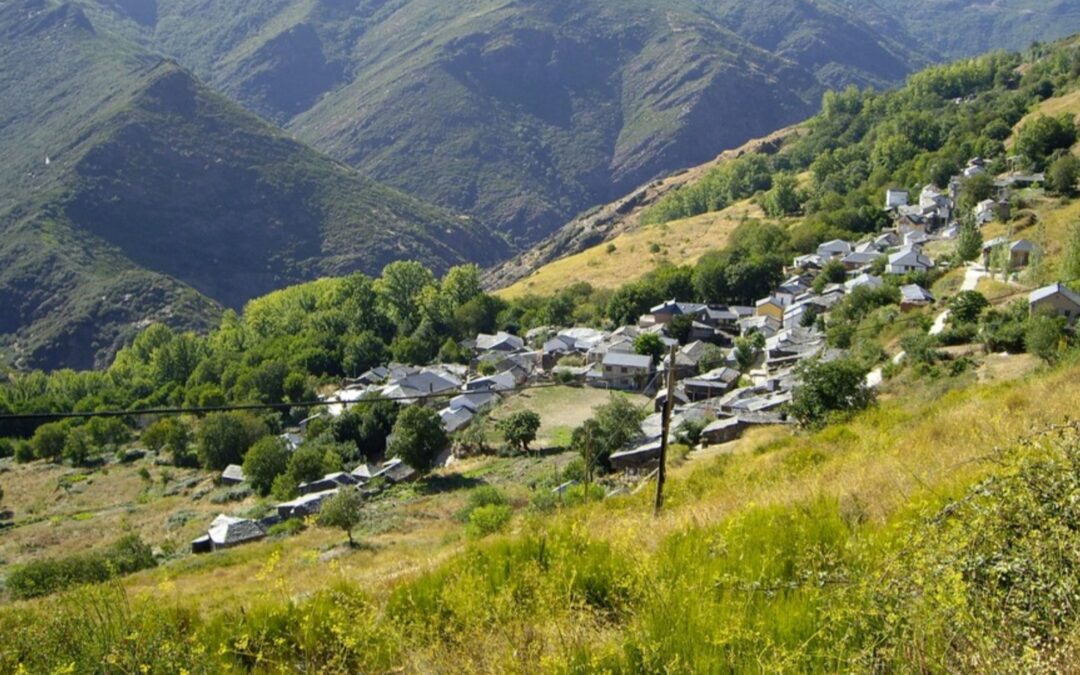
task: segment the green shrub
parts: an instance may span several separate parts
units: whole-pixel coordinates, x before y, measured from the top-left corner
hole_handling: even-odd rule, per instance
[[[472,510],[468,518],[468,523],[466,527],[466,534],[472,538],[481,538],[502,531],[510,521],[513,510],[508,504],[490,504],[478,507]]]
[[[457,518],[463,522],[468,522],[471,515],[476,509],[487,506],[498,505],[508,505],[509,501],[505,494],[498,488],[492,485],[482,485],[470,491],[467,498],[466,506],[457,514]]]
[[[584,458],[580,457],[575,457],[566,464],[561,473],[561,482],[576,481],[580,482],[585,480],[586,474],[586,467]]]
[[[529,503],[528,510],[533,513],[540,513],[545,514],[550,513],[556,510],[559,503],[559,499],[557,495],[549,489],[542,488],[533,493]]]
[[[298,518],[291,518],[271,526],[267,531],[268,536],[273,537],[280,537],[291,536],[302,532],[305,528],[304,519]]]
[[[588,494],[584,484],[579,484],[571,486],[564,491],[562,495],[562,502],[564,506],[570,507],[579,505],[587,502],[594,502],[603,500],[606,494],[604,488],[592,482],[588,487]],[[586,493],[589,498],[586,500]]]
[[[6,585],[12,596],[17,599],[26,599],[46,595],[84,584],[100,583],[117,576],[122,576],[157,565],[149,547],[136,535],[127,535],[101,552],[35,561],[15,568],[7,578]]]

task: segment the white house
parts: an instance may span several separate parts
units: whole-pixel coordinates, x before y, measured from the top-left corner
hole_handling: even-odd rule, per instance
[[[896,274],[900,275],[915,272],[928,272],[933,266],[933,262],[917,248],[913,247],[905,247],[889,256],[886,272],[890,274]]]
[[[819,245],[817,249],[817,254],[823,259],[832,259],[845,256],[852,252],[852,245],[846,241],[837,239]]]
[[[891,189],[887,189],[886,192],[885,209],[892,209],[908,205],[909,194],[907,190]]]

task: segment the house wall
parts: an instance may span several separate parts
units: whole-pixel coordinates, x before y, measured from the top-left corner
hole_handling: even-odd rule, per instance
[[[1065,297],[1060,295],[1055,295],[1039,301],[1030,305],[1032,313],[1052,312],[1056,315],[1065,317],[1071,325],[1075,325],[1080,317],[1080,308]]]

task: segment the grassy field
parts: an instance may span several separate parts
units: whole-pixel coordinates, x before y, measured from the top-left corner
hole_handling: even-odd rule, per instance
[[[494,422],[520,410],[531,410],[541,416],[541,425],[535,445],[539,449],[562,448],[568,447],[572,430],[591,417],[594,408],[607,402],[612,395],[623,396],[639,406],[648,407],[648,411],[652,413],[648,398],[642,395],[623,393],[613,394],[605,390],[591,388],[553,387],[523,391],[510,398],[495,411],[490,419]],[[499,442],[502,438],[492,429],[491,442]]]
[[[513,467],[503,458],[471,460],[443,472],[431,488],[414,487],[396,496],[395,514],[367,532],[360,550],[344,548],[341,533],[312,528],[297,536],[207,556],[184,558],[126,579],[128,609],[114,638],[69,632],[62,644],[40,631],[44,621],[71,621],[103,602],[85,594],[62,604],[49,600],[18,604],[0,612],[0,627],[18,619],[25,628],[8,645],[52,639],[38,659],[137,658],[138,651],[122,651],[130,634],[168,656],[173,622],[185,615],[185,651],[175,657],[194,673],[260,665],[267,672],[300,668],[425,672],[563,672],[583,670],[691,672],[687,664],[724,669],[859,669],[852,634],[831,631],[859,612],[879,613],[860,595],[863,582],[901,573],[897,558],[920,534],[918,522],[1006,465],[1006,450],[1036,429],[1065,421],[1080,398],[1080,365],[1068,366],[976,385],[970,379],[944,380],[932,387],[899,379],[887,385],[897,389],[872,410],[816,433],[756,431],[734,451],[693,459],[672,471],[664,516],[652,518],[650,490],[551,515],[518,515],[509,534],[480,544],[466,541],[453,514],[462,507],[466,491],[444,492],[438,486],[468,486],[471,480],[498,481]],[[737,594],[708,591],[717,584],[772,583],[792,578],[791,590],[745,603]],[[929,606],[901,607],[921,635],[934,640],[940,603],[952,608],[953,599],[942,597]],[[799,569],[848,578],[843,585],[804,586]],[[936,591],[943,578],[932,574],[921,582]],[[512,470],[542,471],[544,459]],[[520,510],[523,494],[510,489]],[[920,647],[936,655],[937,643]]]
[[[732,231],[746,218],[760,218],[764,215],[760,208],[747,200],[720,211],[659,225],[645,226],[623,234],[610,241],[546,265],[521,281],[496,293],[503,298],[512,298],[527,294],[549,295],[576,282],[587,282],[597,288],[614,288],[639,278],[663,263],[692,264],[708,250],[723,247]]]

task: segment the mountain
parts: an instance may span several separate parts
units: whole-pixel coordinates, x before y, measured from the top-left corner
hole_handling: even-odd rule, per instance
[[[155,319],[185,328],[205,328],[224,307],[240,308],[250,298],[298,281],[361,270],[374,273],[394,259],[416,258],[437,271],[467,261],[490,263],[505,255],[506,244],[476,223],[392,190],[305,146],[206,87],[183,68],[102,32],[78,6],[35,0],[18,0],[0,9],[0,152],[5,157],[0,176],[0,340],[7,357],[25,367],[87,366],[104,363],[137,327]]]
[[[237,4],[223,0],[158,0],[152,3],[86,0],[97,18],[177,60],[246,107],[284,126],[299,138],[371,176],[446,207],[465,212],[514,236],[521,247],[542,238],[581,210],[612,199],[643,182],[677,168],[706,161],[722,150],[805,118],[814,111],[826,86],[890,86],[926,60],[909,35],[881,33],[851,10],[825,0],[785,0],[769,3],[691,0],[514,0],[406,0],[346,2],[339,0],[270,0]]]
[[[1080,27],[1080,3],[1070,0],[876,0],[870,2],[847,0],[850,7],[872,25],[900,24],[943,60],[965,57],[997,49],[1024,49],[1035,41],[1049,42],[1075,33]]]

